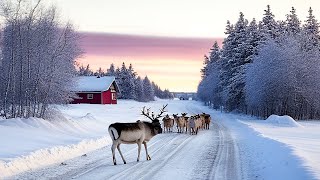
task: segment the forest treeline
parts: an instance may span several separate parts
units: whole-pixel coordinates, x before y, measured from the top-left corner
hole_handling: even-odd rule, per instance
[[[301,21],[296,14],[296,10],[293,6],[290,11],[286,16],[286,20],[276,20],[269,5],[268,5],[260,21],[253,19],[250,23],[241,12],[237,22],[233,24],[227,21],[225,33],[228,36],[224,39],[222,48],[220,48],[216,41],[210,50],[209,55],[204,57],[204,66],[201,70],[202,78],[198,86],[197,96],[203,101],[209,104],[216,109],[223,109],[226,111],[235,111],[265,118],[272,114],[285,115],[289,115],[296,119],[313,119],[320,118],[320,81],[318,80],[320,73],[320,47],[319,24],[314,15],[311,6],[305,20]]]
[[[109,68],[105,71],[100,68],[95,72],[91,71],[89,63],[85,68],[83,65],[79,67],[78,74],[80,76],[114,76],[119,87],[120,91],[118,98],[122,99],[133,99],[142,102],[154,101],[155,96],[162,99],[172,99],[173,95],[168,89],[162,90],[157,84],[152,81],[146,76],[142,78],[135,72],[131,63],[128,69],[123,61],[121,68],[115,68],[114,64],[111,64]]]

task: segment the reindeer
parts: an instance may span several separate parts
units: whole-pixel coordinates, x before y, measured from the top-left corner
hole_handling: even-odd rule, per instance
[[[184,132],[184,128],[187,128],[186,120],[185,119],[185,115],[188,113],[182,113],[182,116],[178,116],[177,114],[173,114],[173,116],[175,120],[177,125],[178,133],[182,133]]]
[[[153,122],[142,121],[138,120],[137,122],[133,123],[114,123],[109,126],[108,130],[111,138],[113,142],[111,147],[114,165],[116,165],[115,153],[115,149],[117,148],[124,163],[127,164],[125,160],[120,149],[120,143],[127,144],[138,144],[138,153],[137,162],[139,162],[141,148],[141,144],[144,144],[145,149],[146,153],[146,159],[151,160],[147,150],[147,142],[154,136],[158,134],[162,133],[162,130],[160,122],[158,118],[162,117],[162,115],[165,111],[166,105],[160,109],[160,113],[155,117],[152,111],[152,116],[149,115],[150,107],[146,112],[145,107],[143,107],[142,114],[151,120]]]
[[[188,120],[188,127],[190,134],[190,135],[195,134],[196,134],[195,118],[195,117],[196,116],[191,116]]]
[[[199,116],[204,120],[204,129],[209,129],[210,124],[211,120],[210,114],[203,113]]]
[[[186,133],[187,133],[188,129],[188,121],[189,117],[185,116],[188,114],[186,113],[181,113],[182,116],[181,117],[182,120],[180,121],[184,121],[184,125]]]
[[[176,122],[176,126],[179,133],[179,131],[178,121],[179,117],[178,114],[173,114],[174,121]]]
[[[174,119],[170,118],[168,114],[163,118],[162,122],[163,120],[163,126],[164,132],[172,132],[172,129],[174,125]]]

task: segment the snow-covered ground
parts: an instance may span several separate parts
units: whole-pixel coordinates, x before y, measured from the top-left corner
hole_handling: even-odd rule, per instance
[[[92,105],[84,104],[59,107],[63,114],[50,121],[35,118],[21,119],[0,120],[0,178],[17,179],[43,179],[52,178],[67,179],[71,178],[80,179],[133,179],[137,177],[148,179],[295,179],[320,179],[320,121],[304,121],[296,123],[288,117],[272,117],[265,121],[247,116],[222,113],[208,109],[199,102],[191,101],[165,100],[158,100],[150,103],[141,103],[133,101],[119,101],[117,105]],[[139,119],[145,120],[140,114],[143,106],[151,107],[156,113],[163,105],[168,103],[167,109],[169,114],[186,112],[190,114],[203,112],[210,113],[213,118],[213,123],[210,130],[203,130],[196,136],[175,133],[156,135],[148,144],[149,151],[152,161],[146,161],[142,150],[141,162],[136,163],[137,150],[136,145],[122,145],[122,151],[128,163],[124,165],[120,163],[121,159],[117,156],[119,165],[113,167],[110,147],[111,141],[107,131],[108,125],[114,122],[133,122]]]

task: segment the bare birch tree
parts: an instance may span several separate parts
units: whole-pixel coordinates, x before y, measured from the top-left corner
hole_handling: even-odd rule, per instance
[[[6,118],[23,117],[44,117],[45,114],[50,104],[56,104],[67,103],[73,95],[69,88],[72,84],[72,80],[75,75],[75,59],[81,55],[81,50],[78,45],[78,36],[70,23],[63,25],[59,20],[55,7],[46,9],[41,6],[41,0],[39,0],[32,6],[30,1],[18,0],[14,1],[1,2],[1,15],[5,18],[5,23],[3,32],[2,49],[3,54],[2,67],[0,74],[4,81],[0,87],[1,99],[1,110]]]

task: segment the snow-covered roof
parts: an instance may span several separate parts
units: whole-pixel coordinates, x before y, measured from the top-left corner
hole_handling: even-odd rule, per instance
[[[81,77],[76,77],[75,85],[72,89],[72,91],[77,92],[81,92],[100,91],[105,91],[109,89],[113,82],[115,82],[115,77],[113,76],[106,76],[102,77],[92,76],[79,76]],[[116,88],[117,90],[117,87]]]

